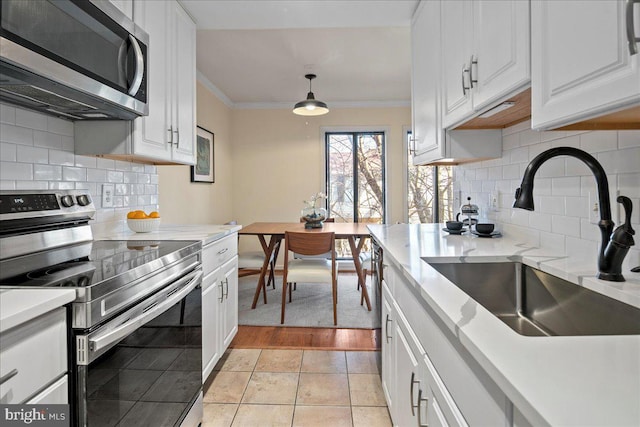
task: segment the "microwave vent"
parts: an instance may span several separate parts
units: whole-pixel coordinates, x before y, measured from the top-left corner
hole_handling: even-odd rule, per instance
[[[47,105],[55,108],[59,110],[77,111],[80,110],[95,109],[95,107],[58,95],[46,90],[30,85],[3,85],[0,90],[4,93],[10,94],[13,97],[34,103]]]

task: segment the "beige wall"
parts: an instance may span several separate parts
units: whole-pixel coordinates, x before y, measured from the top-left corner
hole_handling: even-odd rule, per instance
[[[403,150],[402,127],[410,124],[410,107],[393,108],[369,108],[333,109],[329,114],[319,117],[303,117],[292,114],[290,110],[234,110],[232,116],[233,152],[233,198],[234,214],[240,224],[248,224],[257,221],[298,221],[304,200],[318,191],[324,191],[324,148],[322,138],[322,128],[334,128],[358,130],[387,130],[387,188],[388,222],[403,221]]]
[[[258,221],[297,221],[305,199],[314,193],[324,190],[324,175],[322,129],[359,130],[388,130],[386,145],[388,222],[403,221],[403,158],[404,154],[402,128],[410,124],[410,107],[333,109],[326,116],[306,118],[294,115],[289,109],[277,109],[231,110],[203,85],[198,82],[197,91],[198,124],[215,134],[215,184],[190,183],[190,166],[158,166],[159,184],[159,203],[164,223],[217,224],[234,219],[243,225]]]
[[[211,184],[203,183],[190,183],[190,176],[191,170],[189,166],[158,166],[159,184],[159,202],[163,223],[198,224],[220,224],[233,219],[232,195],[233,191],[232,178],[232,168],[231,109],[223,103],[204,86],[198,82],[197,87],[197,124],[202,127],[214,133],[214,151],[215,183]]]

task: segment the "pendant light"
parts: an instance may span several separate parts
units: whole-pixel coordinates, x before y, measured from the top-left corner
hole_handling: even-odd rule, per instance
[[[312,91],[311,90],[311,80],[317,77],[315,74],[308,74],[304,77],[309,80],[309,84],[310,88],[306,100],[296,103],[293,110],[294,114],[305,116],[316,116],[325,114],[329,112],[329,110],[326,103],[316,100]]]

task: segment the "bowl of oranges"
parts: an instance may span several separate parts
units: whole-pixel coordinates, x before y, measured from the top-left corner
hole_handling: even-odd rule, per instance
[[[137,233],[145,233],[157,231],[161,222],[159,213],[155,211],[148,214],[141,210],[135,210],[137,211],[132,211],[127,214],[127,224],[129,228],[133,231]]]

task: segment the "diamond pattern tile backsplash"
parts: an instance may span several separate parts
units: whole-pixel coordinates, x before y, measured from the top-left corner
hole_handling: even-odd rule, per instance
[[[613,220],[618,226],[623,218],[623,209],[615,200],[618,194],[625,195],[633,200],[634,210],[631,221],[635,230],[640,230],[640,131],[554,131],[538,132],[531,129],[528,121],[503,130],[503,149],[501,158],[454,167],[454,197],[465,202],[467,197],[472,197],[472,202],[480,206],[484,217],[494,222],[505,232],[520,235],[530,243],[556,249],[595,262],[600,244],[600,231],[596,224],[591,222],[590,217],[600,218],[598,212],[594,210],[597,199],[595,179],[589,169],[579,160],[568,157],[556,157],[546,162],[538,171],[534,180],[535,212],[512,208],[515,190],[520,185],[525,168],[536,155],[550,148],[564,146],[579,148],[593,155],[602,165],[608,176]],[[625,266],[631,267],[640,265],[640,241],[631,249],[625,260]]]
[[[92,222],[93,230],[108,231],[121,231],[125,226],[126,213],[131,210],[140,209],[147,211],[158,210],[158,176],[156,166],[74,154],[73,122],[0,103],[0,190],[62,189],[86,189],[92,197],[97,210],[96,216]],[[114,208],[102,208],[101,203],[102,184],[114,184]]]

